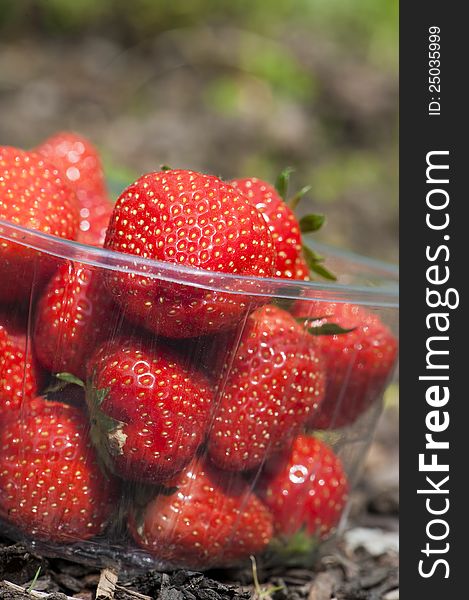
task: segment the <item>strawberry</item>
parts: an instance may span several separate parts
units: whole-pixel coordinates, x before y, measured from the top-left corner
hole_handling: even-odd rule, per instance
[[[90,538],[102,532],[111,513],[112,507],[116,500],[116,484],[111,480],[105,478],[99,469],[95,453],[87,435],[89,426],[86,418],[79,409],[57,402],[50,402],[38,397],[20,412],[11,412],[4,421],[0,433],[0,516],[29,536],[49,542],[69,543]]]
[[[156,278],[118,273],[109,274],[108,284],[119,302],[125,306],[133,320],[160,335],[177,338],[195,337],[229,328],[240,321],[249,308],[249,304],[263,300],[209,289],[214,284],[207,272],[215,272],[262,277],[271,276],[274,271],[275,254],[270,233],[262,216],[242,194],[216,177],[185,170],[170,170],[144,175],[122,193],[116,204],[106,238],[105,247],[114,250],[170,263],[175,269],[163,268]],[[191,279],[197,278],[201,287],[165,282],[165,277],[183,279],[188,274],[176,274],[177,267],[191,267],[199,271]],[[232,289],[236,282],[230,280],[226,282]]]
[[[0,356],[2,356],[8,342],[8,334],[6,329],[0,322]]]
[[[219,473],[212,467],[196,459],[182,472],[166,483],[168,490],[162,491],[141,509],[134,510],[130,518],[130,530],[137,544],[161,560],[179,567],[202,568],[230,565],[262,551],[271,540],[273,527],[271,515],[264,505],[250,490],[248,484],[236,475],[226,480],[226,473]]]
[[[190,369],[195,367],[204,373],[215,388],[226,367],[225,365],[231,361],[236,350],[243,328],[241,323],[239,326],[231,330],[208,336],[201,336],[196,338],[176,339],[168,339],[167,342],[169,347],[173,348],[177,352],[185,366]]]
[[[67,178],[69,186],[74,189],[81,205],[85,207],[89,199],[98,196],[106,196],[106,186],[100,157],[95,147],[85,137],[73,132],[62,131],[55,134],[47,139],[35,150],[57,167],[61,174]]]
[[[232,180],[230,184],[244,193],[249,200],[262,214],[268,225],[273,238],[274,245],[277,255],[275,276],[281,278],[309,281],[311,271],[327,280],[336,280],[336,276],[327,269],[323,263],[325,258],[302,243],[302,233],[309,233],[319,230],[325,222],[325,215],[315,214],[309,214],[297,220],[294,211],[303,196],[310,190],[312,186],[306,186],[299,190],[294,196],[287,200],[287,192],[292,168],[286,168],[278,176],[274,187],[256,177]]]
[[[303,251],[301,255],[296,259],[293,266],[292,275],[292,279],[300,281],[310,281],[310,268],[306,260],[303,255],[304,251],[304,246]],[[330,278],[331,277],[325,277]]]
[[[68,239],[75,239],[78,232],[78,208],[76,196],[56,169],[41,156],[33,152],[27,152],[3,145],[0,149],[0,218],[18,225]],[[34,285],[34,289],[54,270],[54,262],[43,254],[11,241],[4,240],[0,246],[0,272],[1,280],[9,284],[0,286],[0,302],[8,302],[27,301]]]
[[[16,319],[10,318],[5,315],[0,315],[0,415],[4,415],[20,407],[23,402],[31,400],[37,393],[42,383],[43,374],[31,350],[31,343],[26,331],[26,326],[21,323],[16,323]]]
[[[209,456],[218,467],[229,470],[242,470],[257,468],[268,455],[286,445],[308,418],[318,409],[323,397],[325,379],[322,363],[315,340],[285,311],[275,306],[267,305],[256,310],[249,316],[234,356],[226,365],[225,372],[218,383],[219,402],[216,409],[214,422],[209,435]]]
[[[257,488],[259,494],[273,515],[276,533],[290,535],[305,529],[308,534],[313,534],[324,539],[337,524],[347,501],[348,483],[340,460],[326,444],[314,437],[299,435],[294,441],[291,449],[267,462]]]
[[[337,335],[322,335],[316,337],[326,366],[326,396],[318,411],[311,417],[310,426],[315,429],[324,429],[339,428],[352,423],[379,398],[392,371],[396,360],[397,350],[397,341],[391,332],[381,321],[378,316],[356,305],[345,303],[334,303],[299,301],[293,307],[292,312],[299,317],[311,318],[320,316],[325,318],[310,323],[312,328],[328,323],[334,323],[345,329],[353,329],[349,332]]]
[[[83,380],[86,376],[86,361],[93,353],[97,345],[109,335],[117,325],[112,317],[115,312],[112,300],[103,288],[100,273],[78,263],[67,262],[61,265],[57,272],[49,282],[37,307],[34,335],[34,344],[37,357],[44,367],[52,372],[70,372]]]
[[[31,352],[30,343],[25,335],[21,336],[12,336],[11,335],[2,352],[0,345],[0,414],[3,414],[21,406],[23,402],[33,398],[37,393],[41,385],[43,378],[41,370],[38,366]]]
[[[96,148],[85,137],[73,132],[59,132],[49,138],[37,147],[37,152],[54,164],[76,194],[80,205],[80,227],[77,240],[82,243],[99,246],[103,245],[107,226],[112,212],[112,205],[108,197],[102,163]]]
[[[230,185],[241,191],[257,209],[261,212],[269,227],[277,255],[275,276],[280,278],[309,280],[309,270],[302,255],[302,244],[300,227],[292,209],[284,201],[275,188],[268,183],[253,176],[252,178],[236,179],[230,181]]]
[[[107,198],[97,197],[90,207],[82,207],[80,210],[80,230],[77,239],[80,243],[101,247],[104,245],[107,230],[113,210],[113,206]]]
[[[93,428],[92,435],[106,462],[118,475],[131,480],[159,483],[184,468],[194,455],[204,438],[212,402],[212,392],[206,379],[200,374],[185,368],[178,357],[167,349],[157,345],[153,347],[146,341],[129,338],[106,343],[99,348],[88,364],[88,372],[93,385],[87,388],[87,401],[92,416]]]

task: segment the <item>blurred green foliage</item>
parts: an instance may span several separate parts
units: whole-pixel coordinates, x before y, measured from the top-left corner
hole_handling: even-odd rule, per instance
[[[329,162],[314,169],[310,176],[312,188],[312,194],[317,198],[325,202],[332,202],[343,197],[344,193],[352,189],[359,191],[367,188],[379,182],[383,176],[383,166],[380,158],[370,152],[357,151],[353,153],[348,153],[336,156],[333,162]]]
[[[348,45],[352,51],[369,59],[377,64],[397,68],[397,30],[398,0],[190,0],[0,0],[0,26],[13,30],[17,27],[22,28],[28,20],[32,28],[41,26],[51,34],[81,34],[84,28],[98,30],[106,26],[109,34],[124,35],[133,41],[173,28],[195,26],[208,23],[229,22],[234,26],[246,28],[264,35],[275,34],[286,22],[290,26],[313,27],[319,30],[328,30],[343,39],[344,45]],[[272,74],[272,62],[276,57],[269,53],[255,60],[258,69],[265,73]],[[292,66],[287,60],[285,64],[277,65],[282,72]]]
[[[308,100],[311,96],[313,85],[313,80],[308,72],[300,65],[295,57],[283,46],[273,43],[258,43],[246,36],[241,45],[239,68],[267,82],[272,88],[274,93],[284,93],[298,100]]]

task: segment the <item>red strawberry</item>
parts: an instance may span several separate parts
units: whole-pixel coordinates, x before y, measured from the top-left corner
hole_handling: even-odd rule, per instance
[[[395,364],[397,352],[397,341],[391,332],[381,321],[378,316],[358,306],[345,303],[333,303],[298,301],[292,310],[299,317],[326,317],[321,320],[310,324],[313,326],[334,323],[345,329],[354,329],[350,332],[336,335],[321,335],[316,337],[325,362],[327,378],[325,398],[319,409],[312,417],[310,424],[314,429],[324,429],[339,428],[352,423],[374,403],[380,396]]]
[[[320,404],[324,391],[324,371],[315,340],[285,311],[277,307],[269,305],[258,309],[251,314],[246,324],[233,360],[226,365],[226,373],[219,383],[220,402],[217,406],[214,423],[209,435],[209,456],[218,467],[229,470],[251,469],[260,465],[268,455],[286,445]]]
[[[195,368],[203,372],[215,387],[225,369],[225,365],[232,360],[242,333],[242,324],[233,329],[209,336],[201,336],[196,338],[184,339],[167,339],[168,347],[174,348],[183,363],[188,369]]]
[[[199,270],[198,279],[202,287],[164,282],[164,275],[182,280],[187,277],[169,268],[161,270],[160,276],[153,279],[132,274],[110,274],[108,282],[119,302],[125,305],[134,320],[160,335],[177,338],[198,336],[229,328],[238,322],[254,300],[244,296],[206,289],[214,283],[208,275],[203,279],[204,271],[264,277],[273,275],[275,255],[270,234],[262,215],[236,190],[216,177],[185,170],[170,170],[165,172],[150,173],[143,176],[125,190],[117,201],[108,231],[105,244],[107,248],[169,263],[175,268],[179,266],[192,267]]]
[[[295,440],[291,449],[280,457],[272,458],[267,464],[258,485],[258,493],[272,513],[276,531],[281,534],[293,534],[305,528],[307,533],[316,535],[321,538],[326,537],[337,524],[347,501],[348,487],[347,479],[340,460],[326,444],[313,437],[300,435]]]
[[[36,355],[45,368],[52,372],[69,372],[82,379],[86,378],[86,361],[93,353],[97,345],[103,341],[113,330],[116,325],[113,319],[114,305],[111,299],[103,288],[101,274],[78,263],[64,263],[50,281],[37,307],[34,340]]]
[[[4,415],[20,407],[22,403],[30,400],[36,396],[43,379],[43,374],[32,354],[31,347],[31,342],[27,335],[25,325],[13,321],[17,319],[8,318],[4,313],[0,318],[0,415]]]
[[[19,225],[64,238],[75,239],[78,231],[78,207],[75,195],[55,168],[38,154],[2,146],[0,150],[0,218]],[[53,271],[54,263],[39,252],[10,241],[3,241],[0,247],[0,276],[2,281],[9,284],[0,286],[0,302],[28,301],[32,287],[34,292],[39,283]]]
[[[250,201],[262,214],[268,225],[272,235],[277,257],[275,275],[280,278],[309,281],[311,271],[328,280],[336,280],[336,276],[327,269],[323,263],[324,258],[306,246],[302,244],[302,233],[308,233],[316,231],[321,228],[325,220],[323,215],[312,214],[303,217],[298,221],[293,211],[305,193],[310,190],[310,186],[306,186],[287,201],[287,191],[290,175],[292,170],[288,167],[278,176],[275,188],[266,182],[256,178],[234,179],[230,183],[236,188],[243,192]]]
[[[275,277],[295,279],[299,272],[302,279],[309,280],[309,270],[306,265],[306,272],[299,271],[296,265],[305,264],[302,255],[302,246],[300,226],[292,210],[284,201],[277,192],[275,188],[266,182],[254,177],[250,178],[232,180],[230,184],[241,191],[262,214],[270,229],[277,255]]]
[[[37,148],[37,152],[54,164],[76,194],[80,205],[80,228],[77,239],[81,243],[99,246],[103,245],[106,231],[112,211],[112,205],[108,198],[102,163],[96,148],[85,137],[73,132],[60,132],[50,137]]]
[[[104,244],[107,230],[113,210],[113,206],[107,198],[97,197],[90,207],[82,207],[80,211],[80,230],[77,239],[80,243],[102,247]]]
[[[20,407],[22,403],[33,398],[37,393],[43,379],[41,371],[32,355],[30,345],[25,335],[10,337],[2,352],[0,348],[0,414],[5,413]]]
[[[194,461],[185,470],[167,484],[168,488],[177,488],[159,494],[141,510],[135,511],[130,520],[130,528],[135,541],[143,548],[161,560],[179,567],[198,568],[230,565],[262,551],[270,542],[272,535],[272,517],[264,505],[251,491],[247,483],[237,476],[232,476],[226,482],[226,473],[217,472],[214,468],[198,461]]]
[[[59,169],[63,176],[67,178],[69,186],[75,190],[81,206],[86,206],[90,198],[106,195],[106,186],[100,157],[95,147],[84,137],[76,133],[63,131],[55,134],[44,141],[36,150]]]
[[[292,277],[294,280],[299,280],[308,281],[310,278],[310,268],[307,263],[303,255],[296,258],[293,268],[293,272]]]
[[[146,342],[128,338],[104,344],[90,361],[88,367],[89,376],[93,378],[93,388],[87,390],[87,400],[94,424],[93,439],[102,452],[105,459],[117,474],[127,479],[157,483],[166,479],[185,467],[194,455],[203,440],[212,404],[212,392],[205,378],[200,374],[186,369],[181,363],[179,358],[168,350],[158,346],[152,347]]]
[[[0,323],[0,356],[4,357],[3,356],[4,350],[5,349],[8,342],[8,335],[6,330]],[[0,358],[1,362],[2,358]]]
[[[116,500],[116,486],[100,472],[95,454],[87,435],[89,424],[81,411],[69,405],[37,398],[25,410],[10,413],[0,429],[0,516],[17,527],[27,535],[50,542],[72,542],[90,538],[102,532]]]

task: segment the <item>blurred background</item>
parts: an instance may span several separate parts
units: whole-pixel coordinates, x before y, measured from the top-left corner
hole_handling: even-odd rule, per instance
[[[30,148],[58,129],[73,129],[88,136],[102,151],[115,195],[137,175],[165,164],[212,172],[225,178],[254,175],[272,181],[284,166],[294,166],[293,186],[312,185],[311,193],[300,205],[299,212],[325,212],[329,224],[317,234],[318,240],[385,260],[397,261],[397,94],[398,0],[351,0],[171,0],[0,0],[0,143]]]

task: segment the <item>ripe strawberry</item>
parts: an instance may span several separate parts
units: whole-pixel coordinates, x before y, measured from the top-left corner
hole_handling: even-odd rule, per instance
[[[67,178],[69,186],[74,189],[81,205],[86,205],[90,198],[106,195],[106,186],[100,157],[95,147],[85,137],[73,132],[62,131],[52,135],[37,147],[36,151],[46,158],[50,163],[54,164],[61,174]]]
[[[30,400],[35,397],[42,383],[43,374],[32,354],[31,347],[31,342],[28,338],[25,326],[21,323],[15,323],[16,319],[9,318],[4,313],[0,318],[0,415],[2,416],[20,407],[22,403]]]
[[[103,245],[106,231],[112,212],[112,205],[108,198],[102,163],[96,148],[85,137],[73,132],[60,132],[50,137],[37,148],[37,152],[54,164],[76,194],[80,205],[80,227],[77,240],[82,243],[99,246]]]
[[[311,427],[317,429],[339,428],[352,423],[373,404],[381,394],[395,364],[397,352],[397,341],[390,331],[381,321],[378,316],[356,305],[344,303],[333,303],[298,301],[292,310],[299,317],[324,317],[321,321],[310,323],[312,327],[328,323],[335,323],[345,329],[354,329],[347,334],[316,336],[326,367],[326,396],[318,411],[313,415],[310,421]]]
[[[210,566],[226,566],[240,561],[262,551],[270,542],[272,535],[272,517],[264,505],[251,491],[247,483],[237,476],[231,476],[226,482],[226,473],[217,472],[213,467],[195,460],[179,475],[167,482],[168,492],[160,493],[141,510],[134,510],[130,520],[130,529],[137,544],[161,560],[173,565],[204,569]]]
[[[80,208],[80,229],[77,237],[77,241],[84,244],[101,247],[104,245],[107,230],[113,210],[113,206],[107,198],[101,197],[97,197],[90,206]]]
[[[0,150],[0,219],[19,225],[64,238],[75,239],[78,231],[78,207],[75,195],[55,168],[38,154],[3,146]],[[0,246],[0,279],[9,284],[0,286],[0,302],[28,301],[32,287],[36,288],[39,283],[51,273],[54,267],[53,261],[47,259],[45,255],[14,242],[4,240]]]
[[[159,483],[184,468],[194,455],[204,438],[212,402],[212,392],[205,378],[200,374],[186,369],[176,355],[160,346],[150,346],[146,341],[129,338],[106,343],[100,347],[88,365],[88,372],[93,381],[93,387],[87,389],[87,400],[93,423],[92,435],[106,462],[118,475],[131,480]]]
[[[275,276],[281,278],[309,281],[311,271],[327,280],[336,280],[336,276],[323,265],[324,258],[302,243],[302,233],[308,233],[316,231],[321,228],[325,221],[324,216],[316,214],[306,215],[298,221],[293,211],[303,196],[310,190],[310,185],[303,188],[287,201],[287,190],[292,169],[288,168],[281,172],[277,179],[275,188],[266,182],[256,178],[235,179],[229,183],[234,187],[242,191],[249,200],[262,214],[268,225],[273,238],[274,245],[277,255]]]
[[[182,339],[168,339],[167,344],[176,351],[182,362],[188,369],[195,368],[205,374],[214,387],[216,386],[225,369],[225,365],[232,360],[238,344],[243,328],[241,323],[239,326],[233,329],[209,336],[201,336],[196,338]]]
[[[306,260],[303,255],[297,257],[293,267],[292,279],[300,281],[306,281],[310,280],[310,268]]]
[[[114,305],[111,299],[103,288],[101,274],[80,264],[71,262],[62,264],[47,286],[37,308],[34,335],[34,344],[37,357],[44,367],[52,372],[69,372],[82,379],[86,379],[86,363],[96,348],[113,330],[116,325],[113,318]]]
[[[11,336],[5,345],[3,351],[0,348],[0,414],[4,414],[21,406],[23,402],[33,398],[37,393],[43,379],[42,373],[31,353],[30,341],[24,336]]]
[[[57,402],[50,402],[38,397],[24,411],[9,413],[0,430],[0,516],[30,536],[50,542],[60,542],[69,543],[90,538],[102,532],[116,499],[114,482],[106,478],[99,470],[95,453],[87,435],[89,426],[86,418],[79,409]]]
[[[262,216],[239,192],[216,177],[185,170],[170,170],[144,175],[122,193],[116,204],[106,238],[105,247],[115,250],[170,263],[174,266],[192,267],[200,271],[197,275],[202,287],[171,283],[163,277],[185,279],[169,268],[163,269],[157,278],[126,274],[112,273],[107,282],[120,303],[124,304],[134,321],[163,336],[180,338],[212,333],[231,327],[242,318],[254,300],[243,296],[207,289],[213,282],[209,276],[203,279],[204,271],[263,277],[270,276],[274,273],[275,254],[270,233]]]
[[[348,484],[341,462],[329,447],[318,439],[300,434],[295,440],[291,449],[267,462],[257,488],[260,496],[273,514],[273,519],[277,533],[289,535],[298,532],[304,528],[308,534],[313,534],[324,539],[337,524],[347,502]]]
[[[284,201],[273,186],[257,178],[236,179],[232,180],[229,184],[241,191],[262,214],[270,229],[277,255],[275,276],[295,280],[300,273],[300,279],[309,280],[309,271],[307,264],[305,272],[299,271],[299,265],[305,265],[302,253],[302,244],[300,226],[292,210]]]
[[[8,342],[8,335],[6,330],[0,323],[0,356],[4,357],[3,356],[4,349],[5,349]]]
[[[220,400],[216,409],[214,423],[209,435],[209,456],[218,467],[229,470],[243,470],[258,467],[268,455],[285,446],[305,422],[318,408],[323,398],[325,378],[322,363],[315,340],[285,310],[269,305],[257,309],[250,316],[246,324],[234,357],[226,366],[225,373],[218,385]]]

